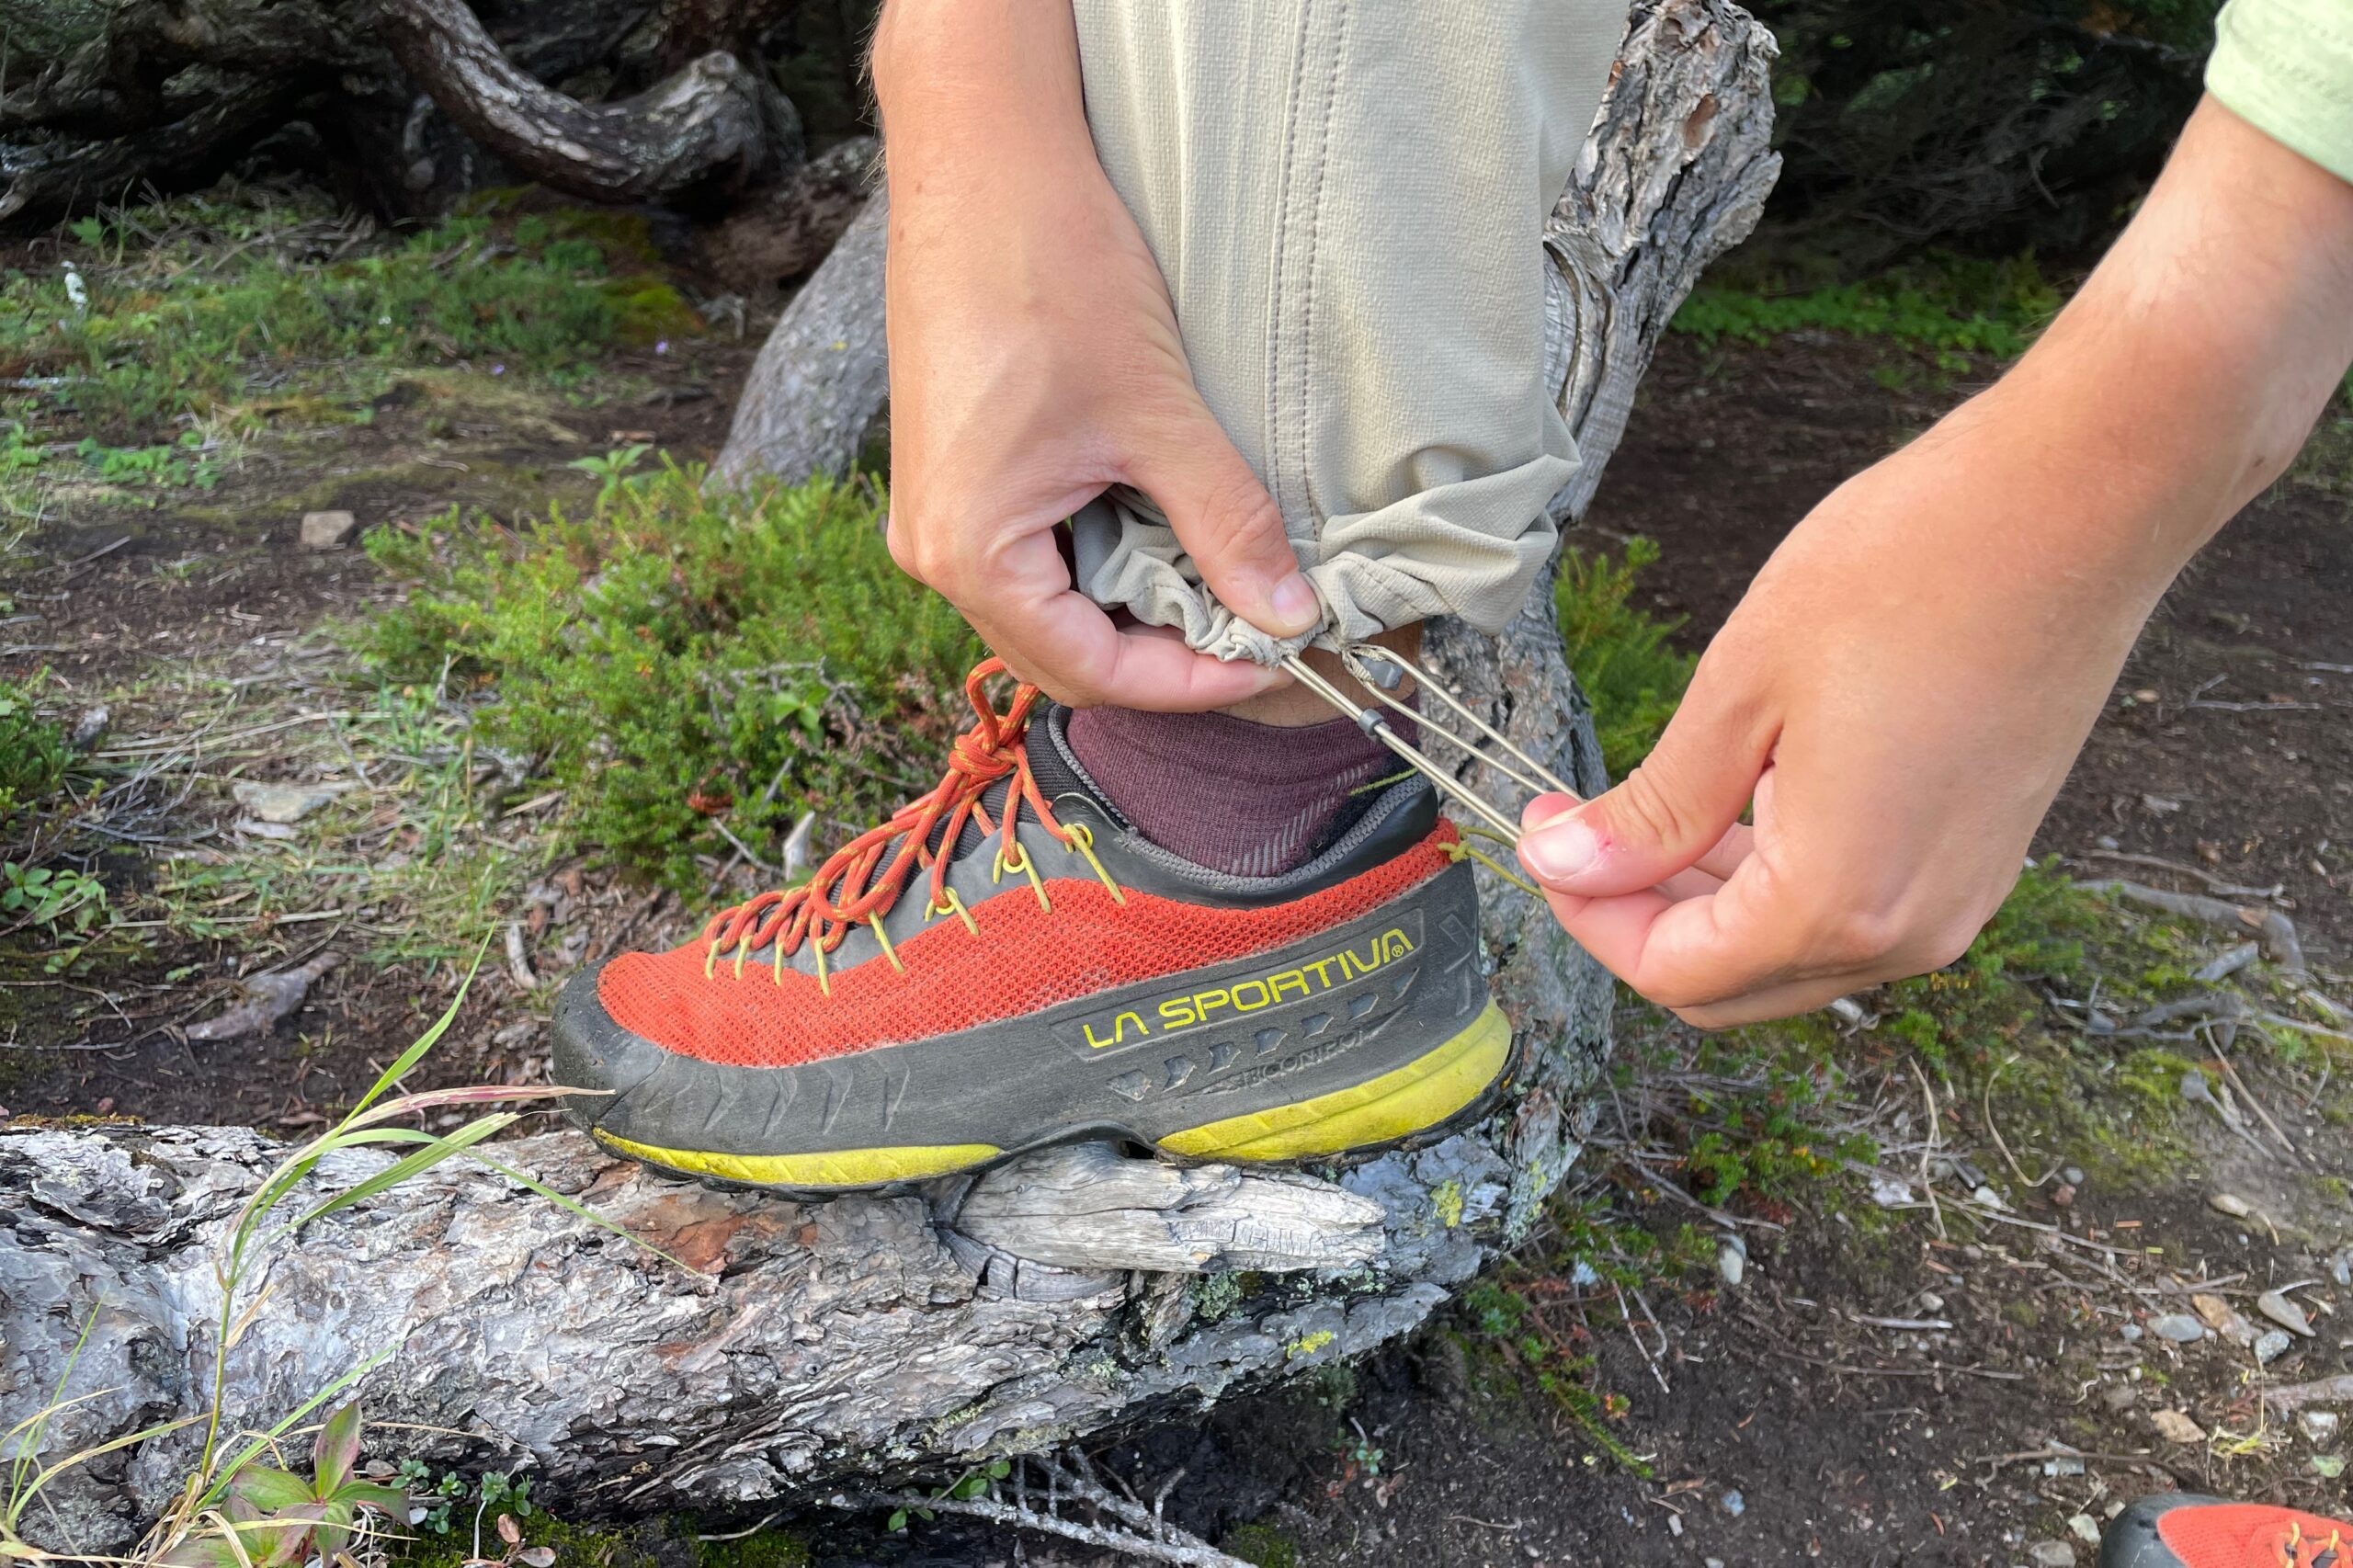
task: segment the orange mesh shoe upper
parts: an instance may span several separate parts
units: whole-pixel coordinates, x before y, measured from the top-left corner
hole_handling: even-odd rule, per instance
[[[608,963],[598,976],[598,1000],[614,1023],[669,1051],[725,1065],[795,1066],[1028,1014],[1119,986],[1266,951],[1354,919],[1444,870],[1458,832],[1443,820],[1421,844],[1370,871],[1291,903],[1255,909],[1198,906],[1128,889],[1124,907],[1095,879],[1048,879],[1049,913],[1024,881],[971,908],[978,936],[949,917],[897,946],[904,974],[879,957],[829,974],[830,995],[812,975],[752,962],[738,974],[731,957],[705,976],[711,943],[699,938],[666,954],[627,953]]]
[[[2158,1517],[2157,1536],[2188,1568],[2353,1568],[2353,1525],[2274,1506],[2245,1504],[2180,1506]]]

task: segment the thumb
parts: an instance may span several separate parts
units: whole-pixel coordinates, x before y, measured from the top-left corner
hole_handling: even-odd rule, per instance
[[[1518,858],[1536,880],[1553,892],[1586,897],[1620,896],[1651,888],[1695,865],[1724,838],[1749,801],[1771,751],[1771,734],[1717,708],[1696,683],[1648,758],[1616,787],[1582,807],[1562,795],[1540,797],[1525,812]]]
[[[1279,507],[1207,408],[1196,396],[1187,415],[1155,422],[1151,438],[1127,463],[1132,483],[1158,505],[1214,596],[1238,616],[1273,636],[1290,637],[1313,630],[1322,610],[1287,538]]]

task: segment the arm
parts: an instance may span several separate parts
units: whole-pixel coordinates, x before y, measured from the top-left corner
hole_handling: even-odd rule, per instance
[[[892,0],[877,29],[872,67],[885,130],[891,211],[887,293],[892,438],[891,548],[903,567],[949,597],[1015,670],[1065,700],[1193,710],[1234,704],[1285,678],[1250,664],[1219,664],[1166,637],[1118,630],[1102,610],[1074,591],[1051,529],[1107,486],[1129,483],[1157,501],[1220,600],[1277,636],[1306,631],[1320,616],[1273,502],[1197,394],[1158,265],[1097,162],[1085,117],[1075,27],[1068,0]]]
[[[2076,297],[2010,374],[1912,444],[1836,491],[1784,540],[1704,655],[1687,698],[1649,761],[1609,794],[1584,807],[1557,795],[1532,803],[1521,858],[1572,934],[1637,990],[1703,1025],[1728,1025],[1808,1009],[1852,989],[1952,961],[1999,904],[2146,618],[2188,558],[2292,460],[2353,355],[2353,187],[2210,100],[2200,106],[2143,209]]]

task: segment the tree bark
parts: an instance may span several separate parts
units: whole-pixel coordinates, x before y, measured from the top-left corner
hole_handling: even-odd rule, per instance
[[[724,483],[773,474],[792,483],[818,474],[846,475],[888,399],[884,299],[884,247],[888,223],[887,197],[878,188],[779,319],[747,376],[726,442],[712,467],[714,476]]]
[[[801,161],[801,133],[792,106],[734,51],[753,51],[787,0],[0,0],[0,31],[9,41],[0,107],[0,219],[80,210],[143,182],[168,187],[222,168],[262,136],[295,119],[309,120],[326,140],[373,161],[360,174],[393,211],[414,212],[470,187],[451,176],[462,169],[477,183],[530,177],[574,197],[604,201],[696,199],[771,184]],[[637,95],[591,104],[545,84],[577,78],[590,85],[654,83]]]
[[[569,195],[602,201],[627,202],[741,188],[771,181],[801,156],[800,127],[787,102],[729,52],[708,52],[645,92],[614,103],[585,105],[546,85],[509,62],[464,0],[381,0],[391,45],[404,70],[470,137],[532,179]]]
[[[1229,1392],[1365,1353],[1409,1330],[1532,1223],[1577,1151],[1609,1040],[1610,981],[1532,899],[1487,878],[1483,932],[1526,1060],[1508,1099],[1480,1123],[1428,1147],[1302,1173],[1161,1166],[1100,1146],[1054,1151],[908,1195],[800,1202],[666,1183],[563,1131],[520,1141],[501,1153],[703,1273],[666,1266],[490,1173],[445,1166],[318,1222],[272,1259],[269,1301],[226,1358],[231,1420],[257,1426],[290,1409],[372,1353],[395,1353],[365,1386],[370,1417],[469,1433],[462,1438],[385,1428],[379,1449],[530,1471],[536,1498],[575,1515],[740,1506],[881,1484],[1197,1411]],[[220,1299],[211,1250],[275,1147],[244,1129],[13,1129],[0,1131],[1,1421],[85,1393],[41,1433],[48,1460],[202,1407]],[[1574,516],[1615,443],[1654,335],[1708,261],[1747,232],[1770,176],[1766,32],[1725,0],[1640,0],[1619,74],[1552,240],[1564,270],[1552,328],[1577,339],[1564,398],[1586,462],[1560,505]],[[881,203],[861,217],[763,356],[756,417],[733,462],[841,462],[881,400]],[[1547,580],[1498,641],[1440,622],[1427,648],[1442,679],[1581,790],[1605,783],[1589,715],[1562,653]],[[132,1538],[185,1475],[194,1438],[182,1433],[63,1473],[28,1524],[46,1544],[105,1550]],[[321,1176],[341,1187],[379,1165],[380,1156],[347,1153]],[[790,403],[807,396],[824,411],[795,422]]]

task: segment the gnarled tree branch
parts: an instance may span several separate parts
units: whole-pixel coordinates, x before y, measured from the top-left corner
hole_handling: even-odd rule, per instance
[[[731,53],[707,53],[645,92],[613,103],[585,105],[542,84],[510,62],[462,0],[381,0],[389,40],[404,71],[469,136],[529,176],[564,193],[606,202],[671,199],[708,189],[735,190],[774,180],[802,155],[799,123],[787,102]]]

